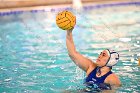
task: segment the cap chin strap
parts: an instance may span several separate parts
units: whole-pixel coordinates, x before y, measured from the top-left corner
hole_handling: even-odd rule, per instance
[[[104,66],[108,66],[107,65],[110,60],[111,56],[112,53],[114,53],[109,51],[111,50],[107,49],[109,53],[109,56],[108,60]],[[110,66],[109,65],[109,67],[110,67]],[[111,67],[112,67],[112,66],[111,65]]]

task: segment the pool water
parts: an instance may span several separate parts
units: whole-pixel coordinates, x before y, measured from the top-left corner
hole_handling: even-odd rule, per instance
[[[36,12],[32,12],[24,12],[23,13],[0,16],[0,93],[62,93],[68,91],[76,91],[71,93],[76,93],[80,89],[84,88],[83,81],[85,77],[85,73],[75,65],[69,57],[67,52],[65,40],[66,40],[66,32],[58,28],[55,23],[55,17],[58,11],[48,12],[44,11]],[[138,58],[140,58],[140,30],[139,32],[140,24],[140,5],[126,5],[124,6],[117,6],[109,7],[94,9],[84,9],[78,12],[72,10],[77,18],[77,23],[73,31],[73,35],[76,48],[82,54],[95,61],[101,51],[107,48],[111,48],[117,50],[120,54],[120,60],[118,64],[113,67],[113,71],[119,76],[122,83],[122,86],[116,90],[115,89],[116,93],[140,93],[140,68],[138,65]]]

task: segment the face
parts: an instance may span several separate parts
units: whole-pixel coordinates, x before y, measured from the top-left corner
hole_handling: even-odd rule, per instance
[[[108,60],[109,59],[109,55],[108,55],[107,51],[103,50],[105,51],[101,52],[96,61],[97,65],[100,66],[104,66]]]

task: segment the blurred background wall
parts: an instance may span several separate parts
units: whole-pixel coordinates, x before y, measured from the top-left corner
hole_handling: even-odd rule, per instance
[[[72,4],[73,2],[74,1],[74,2],[77,1],[81,1],[82,3],[97,2],[101,2],[116,1],[132,1],[134,0],[0,0],[0,9],[9,8],[25,7],[36,6],[43,6],[50,5],[54,5],[58,4],[56,5],[68,4]]]

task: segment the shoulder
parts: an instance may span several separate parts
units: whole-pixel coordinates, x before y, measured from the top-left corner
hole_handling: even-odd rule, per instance
[[[92,63],[89,67],[86,73],[86,77],[87,76],[98,66],[94,63]]]
[[[117,86],[121,86],[121,82],[118,76],[114,73],[113,73],[108,76],[107,77],[105,81],[105,82],[110,84],[113,85]]]

